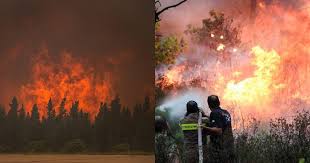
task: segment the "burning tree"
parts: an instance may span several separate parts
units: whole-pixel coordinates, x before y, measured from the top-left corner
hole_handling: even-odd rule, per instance
[[[194,61],[192,60],[187,60],[181,63],[175,63],[181,52],[186,50],[184,41],[181,39],[180,43],[176,38],[172,38],[159,36],[155,36],[155,58],[156,66],[161,64],[166,65],[167,69],[163,74],[158,73],[156,77],[156,92],[157,100],[164,96],[165,92],[189,86],[202,86],[204,82],[205,84],[207,79],[202,76],[201,70],[204,66],[200,62],[208,59],[208,54],[217,54],[216,58],[221,61],[230,61],[230,57],[237,49],[241,42],[240,37],[240,32],[239,27],[234,26],[233,19],[225,17],[223,13],[216,12],[212,10],[210,13],[210,17],[202,21],[202,27],[195,27],[190,24],[184,33],[190,36],[192,45],[198,45],[206,49],[207,54]],[[189,72],[187,75],[180,72]],[[177,48],[181,46],[183,48]]]
[[[190,34],[191,37],[194,42],[202,45],[209,48],[209,49],[225,53],[229,53],[237,50],[236,47],[238,47],[241,42],[240,38],[240,31],[238,27],[233,26],[233,19],[228,18],[223,15],[225,14],[218,12],[213,11],[215,10],[211,10],[209,14],[210,14],[210,18],[209,18],[202,20],[202,27],[194,27],[191,25],[189,25],[187,31],[186,29],[185,33]]]
[[[158,21],[155,25],[155,51],[154,55],[155,65],[157,67],[161,65],[165,65],[174,64],[177,57],[185,48],[185,44],[186,45],[184,40],[172,35],[168,36],[162,36],[160,33],[159,28],[160,26]],[[155,98],[157,102],[159,98],[164,96],[164,92],[162,91],[162,87],[159,81],[158,83],[158,80],[155,84]]]

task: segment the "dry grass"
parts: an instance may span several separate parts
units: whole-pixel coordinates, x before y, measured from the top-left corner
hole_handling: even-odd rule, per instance
[[[32,155],[12,154],[2,154],[4,155],[0,155],[0,163],[151,163],[155,162],[155,157],[152,155],[51,155]]]

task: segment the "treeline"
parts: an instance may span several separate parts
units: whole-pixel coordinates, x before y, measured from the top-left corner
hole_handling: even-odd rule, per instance
[[[78,101],[73,102],[68,112],[65,108],[66,104],[66,99],[64,98],[59,105],[55,105],[51,98],[45,107],[47,115],[40,115],[38,105],[34,104],[30,112],[27,113],[23,105],[20,106],[16,97],[14,97],[9,105],[8,113],[2,105],[0,109],[0,152],[67,152],[129,152],[133,151],[146,152],[153,152],[153,138],[154,132],[153,127],[153,110],[150,100],[147,96],[142,104],[137,104],[134,108],[130,109],[121,105],[120,98],[116,97],[109,103],[101,103],[98,109],[98,113],[93,121],[90,118],[90,114],[80,109]],[[54,111],[57,107],[58,112]]]

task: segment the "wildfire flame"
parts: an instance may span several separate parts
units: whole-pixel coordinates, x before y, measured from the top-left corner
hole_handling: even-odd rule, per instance
[[[56,61],[49,55],[48,50],[45,48],[33,59],[32,74],[31,80],[26,84],[21,87],[19,96],[27,111],[29,112],[34,104],[38,105],[41,116],[46,114],[46,106],[50,98],[51,98],[57,113],[58,111],[60,102],[64,98],[66,98],[66,111],[70,109],[72,102],[79,100],[79,107],[90,113],[92,118],[97,112],[100,102],[104,102],[110,98],[113,94],[111,88],[109,78],[104,79],[95,74],[94,69],[83,64],[81,60],[74,58],[70,53],[66,52],[62,53],[60,58]]]
[[[277,73],[279,69],[280,60],[280,56],[273,50],[268,52],[258,46],[251,49],[254,56],[254,60],[252,64],[256,67],[253,77],[247,78],[237,83],[234,79],[228,82],[224,93],[223,99],[229,101],[234,101],[243,105],[260,105],[264,103],[269,103],[271,99],[270,96],[272,92],[273,86],[275,86],[274,78]]]
[[[241,38],[242,46],[231,49],[232,53],[228,54],[224,51],[225,45],[217,45],[217,53],[206,51],[204,46],[198,46],[191,41],[189,45],[193,45],[186,55],[180,55],[186,58],[164,70],[157,70],[165,77],[168,82],[161,88],[169,87],[169,92],[178,92],[180,87],[186,89],[194,87],[199,88],[207,94],[216,94],[220,96],[222,104],[233,114],[235,125],[239,119],[246,123],[251,119],[244,119],[244,115],[248,116],[253,115],[261,121],[267,121],[277,116],[288,117],[298,110],[305,109],[310,109],[310,14],[309,9],[303,7],[289,6],[283,3],[265,3],[258,1],[255,16],[250,21],[246,22],[243,17],[238,21],[242,22],[241,29],[242,33]],[[298,0],[299,4],[305,6],[309,6],[309,1]],[[226,60],[220,60],[221,56],[228,56]],[[216,35],[211,34],[211,39]],[[236,128],[240,127],[240,122]],[[228,44],[226,48],[230,48]],[[166,86],[173,85],[173,87]]]

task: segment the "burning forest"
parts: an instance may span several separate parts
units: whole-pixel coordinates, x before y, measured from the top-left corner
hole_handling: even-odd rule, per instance
[[[151,52],[153,45],[151,36],[152,32],[151,15],[141,14],[146,4],[144,0],[130,1],[122,1],[122,5],[113,1],[108,2],[98,1],[87,2],[82,0],[57,2],[53,1],[42,1],[30,0],[26,2],[21,2],[17,0],[0,1],[0,33],[1,37],[0,44],[0,130],[5,132],[0,132],[0,152],[20,153],[29,152],[83,153],[112,152],[119,153],[133,151],[139,151],[152,152],[152,128],[147,127],[152,125],[153,106],[152,102],[154,72]]]
[[[51,98],[55,103],[60,104],[63,99],[66,99],[66,104],[65,108],[70,108],[69,104],[79,101],[79,107],[90,114],[93,119],[99,110],[94,109],[98,107],[101,102],[111,101],[111,97],[115,96],[111,83],[111,77],[108,73],[103,77],[96,73],[93,67],[87,66],[86,59],[82,60],[79,58],[74,58],[69,52],[64,52],[60,55],[60,59],[55,59],[50,56],[47,48],[42,48],[32,60],[31,77],[30,81],[20,87],[20,93],[17,97],[21,98],[21,102],[25,107],[27,112],[29,112],[33,105],[37,103],[41,115],[46,115],[46,111],[45,106]],[[57,108],[57,114],[59,111]]]
[[[271,118],[282,117],[289,119],[297,112],[303,110],[309,111],[310,107],[310,35],[310,17],[309,2],[301,0],[297,1],[272,1],[245,1],[241,4],[236,2],[232,8],[222,2],[210,2],[208,7],[204,7],[204,13],[198,3],[189,1],[183,6],[167,12],[160,24],[158,32],[160,37],[176,35],[176,38],[185,42],[184,48],[175,55],[175,60],[169,64],[159,64],[156,69],[156,77],[157,95],[159,100],[157,105],[161,108],[171,108],[179,117],[184,113],[186,101],[179,100],[186,94],[192,94],[185,99],[193,99],[200,101],[200,105],[208,112],[207,106],[205,101],[208,94],[216,94],[220,96],[223,104],[233,115],[235,129],[244,129],[251,124],[253,118],[258,119],[263,122],[268,122]],[[186,19],[180,20],[177,15],[182,11],[188,12]],[[182,107],[174,105],[172,101],[185,103]]]
[[[135,104],[134,106],[128,106],[128,103],[124,102],[115,89],[116,78],[109,72],[102,73],[95,69],[87,59],[83,59],[69,52],[64,51],[58,55],[52,55],[49,51],[47,47],[43,46],[37,52],[33,54],[29,62],[31,74],[26,82],[18,86],[17,95],[12,98],[8,105],[0,105],[0,129],[8,131],[0,134],[0,152],[45,152],[68,153],[83,153],[106,152],[142,151],[151,152],[152,142],[150,139],[153,133],[151,128],[153,111],[151,97],[145,96],[144,102]],[[140,129],[147,131],[147,134],[141,134]]]

